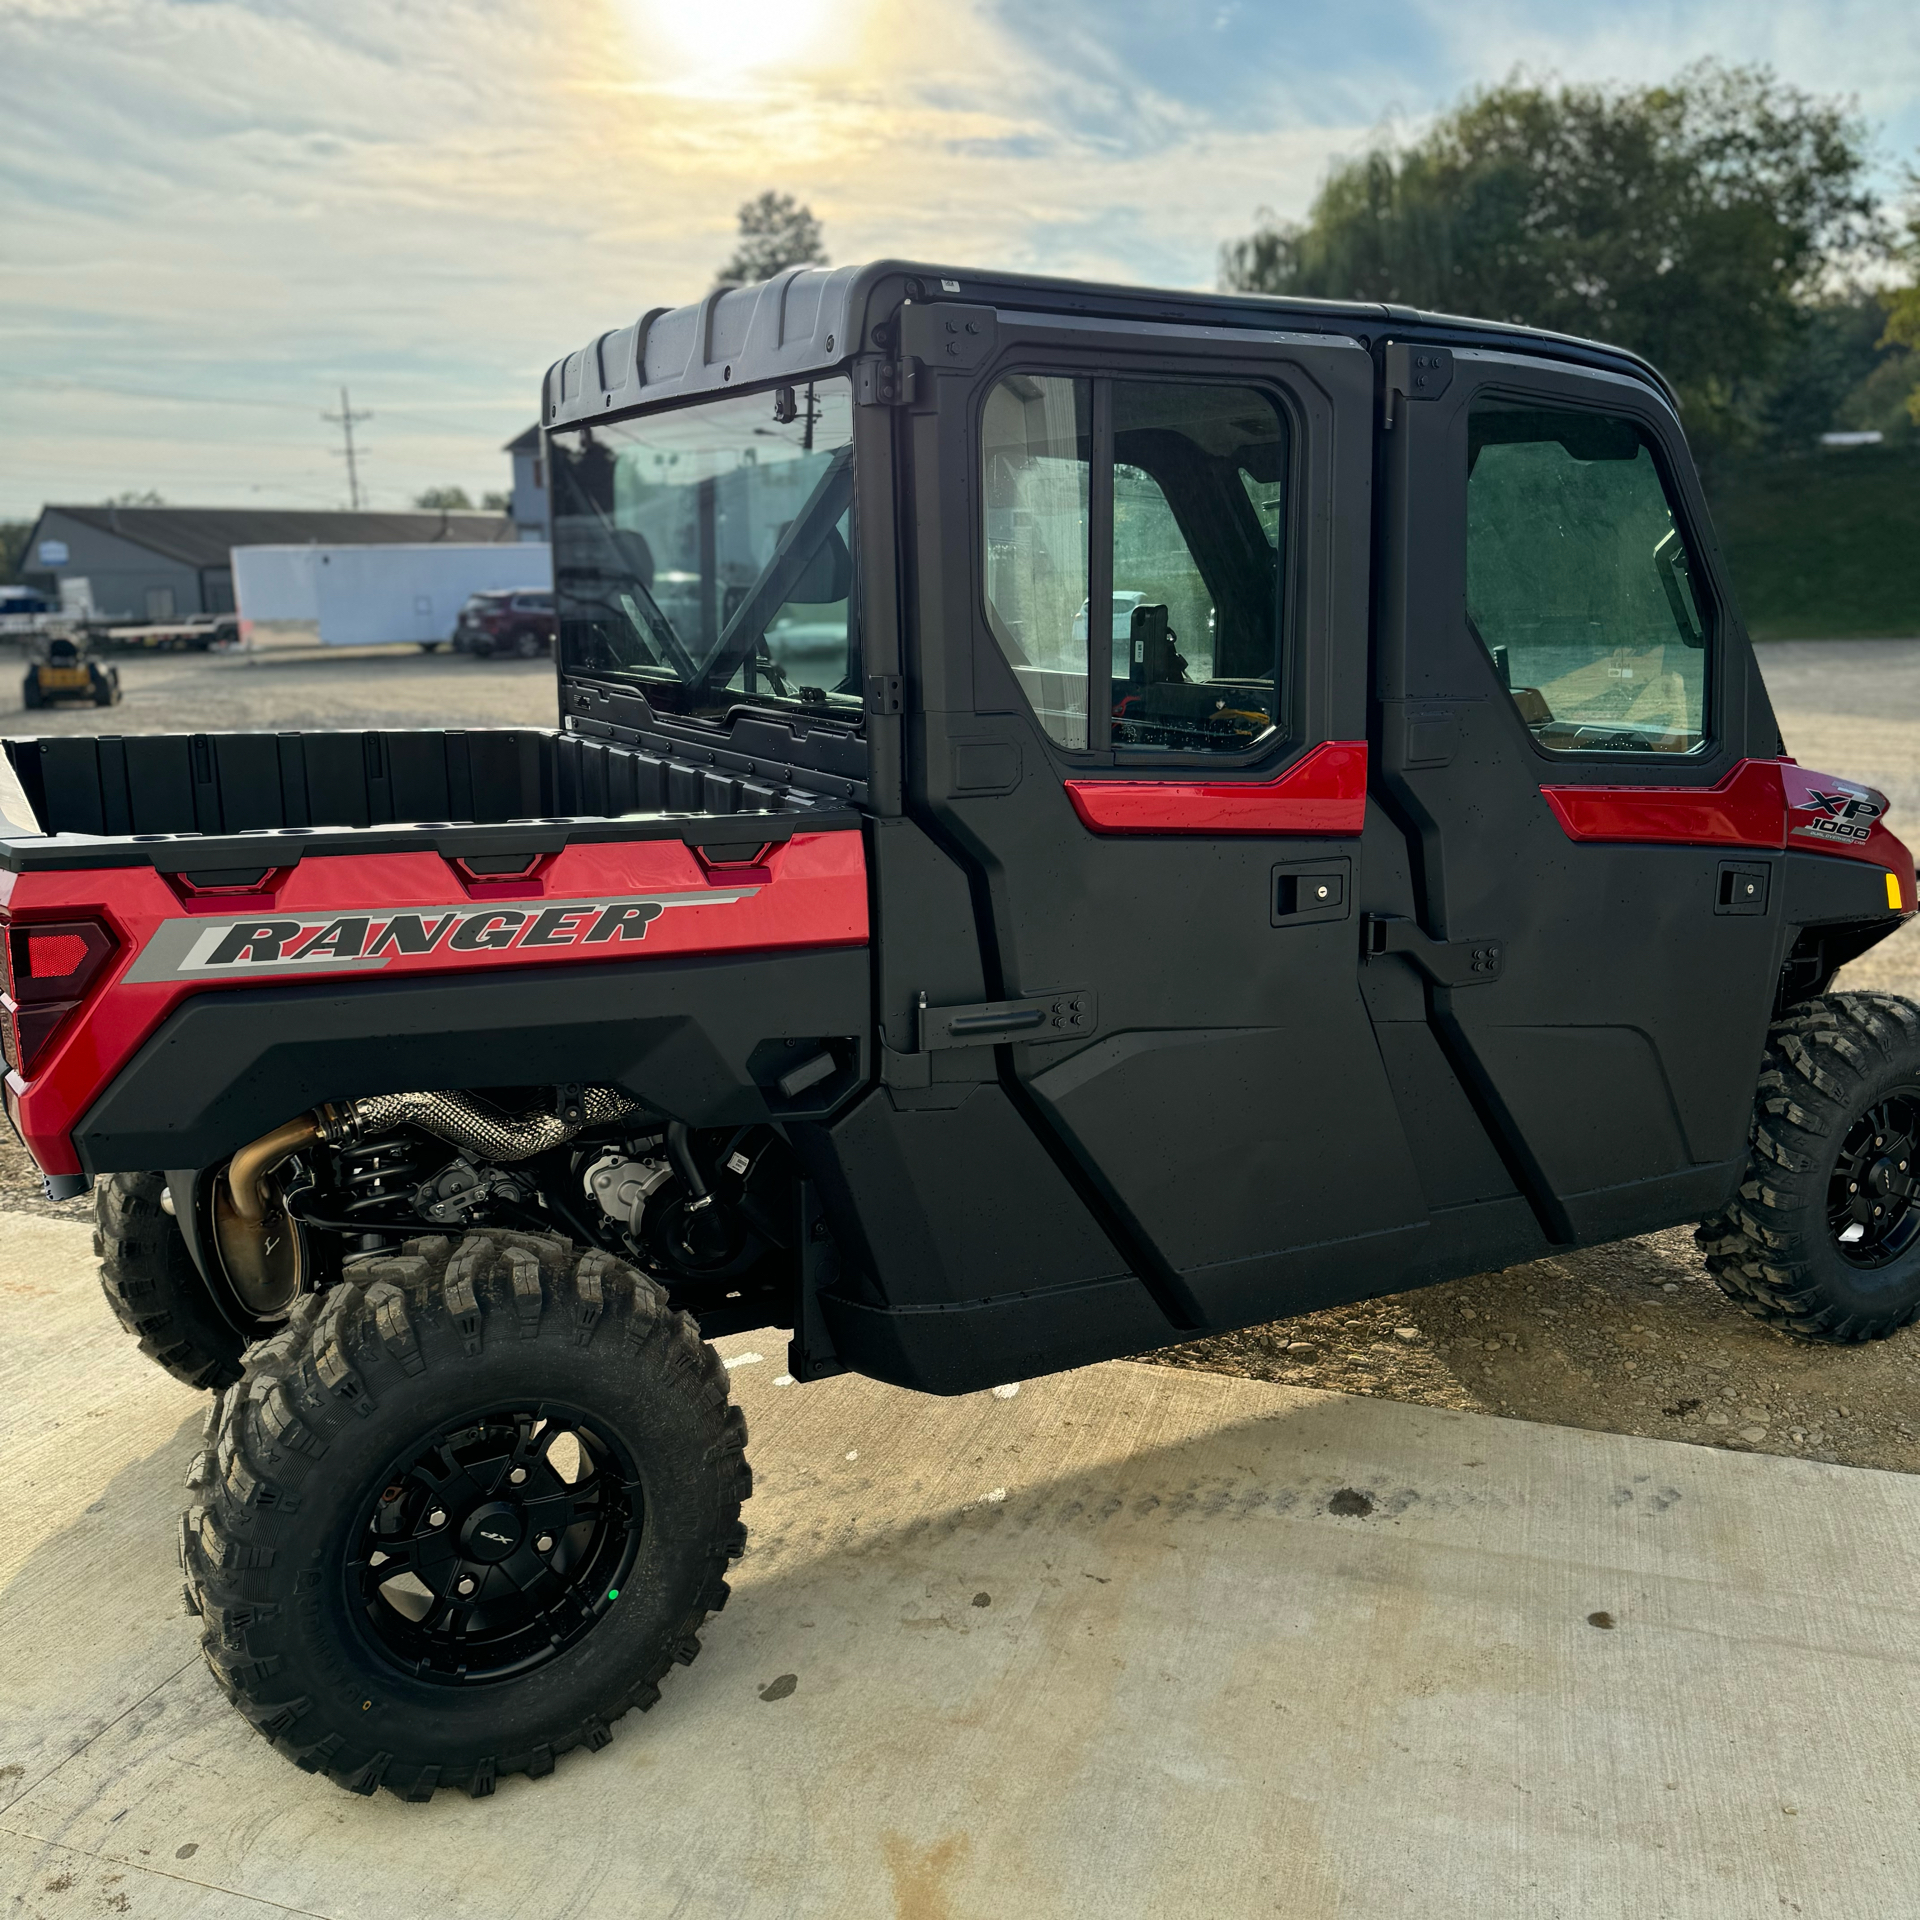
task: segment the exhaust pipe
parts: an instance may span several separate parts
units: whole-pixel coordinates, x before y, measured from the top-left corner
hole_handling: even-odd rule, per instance
[[[322,1137],[337,1145],[401,1124],[412,1125],[490,1161],[519,1161],[567,1142],[586,1127],[621,1118],[641,1110],[640,1103],[624,1093],[601,1087],[583,1088],[573,1119],[539,1109],[506,1119],[461,1091],[411,1092],[378,1095],[321,1107],[315,1116]]]

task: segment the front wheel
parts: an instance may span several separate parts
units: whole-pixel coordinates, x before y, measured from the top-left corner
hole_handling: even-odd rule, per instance
[[[611,1256],[547,1237],[491,1231],[409,1242],[399,1253],[356,1262],[326,1296],[302,1298],[284,1332],[248,1353],[246,1381],[219,1398],[192,1469],[180,1553],[209,1668],[235,1705],[289,1759],[357,1791],[426,1800],[441,1785],[489,1794],[501,1773],[545,1774],[573,1746],[604,1747],[619,1716],[654,1704],[668,1668],[696,1657],[701,1623],[727,1601],[726,1564],[744,1548],[745,1430],[717,1356],[653,1281]]]
[[[1808,1339],[1850,1344],[1885,1337],[1920,1316],[1920,1009],[1905,999],[1876,992],[1821,995],[1780,1019],[1770,1033],[1751,1126],[1749,1164],[1734,1199],[1722,1214],[1703,1223],[1695,1236],[1722,1291],[1753,1315]]]

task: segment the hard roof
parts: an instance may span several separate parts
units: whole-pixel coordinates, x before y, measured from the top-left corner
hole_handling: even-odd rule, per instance
[[[790,269],[763,283],[715,290],[689,306],[650,309],[635,322],[603,334],[550,367],[543,383],[541,422],[551,430],[634,408],[824,371],[857,351],[877,349],[867,332],[906,299],[957,301],[1017,310],[1358,335],[1369,343],[1380,337],[1533,353],[1622,372],[1652,384],[1672,402],[1671,388],[1645,360],[1623,349],[1550,331],[1390,305],[1128,287],[890,260],[855,266]]]
[[[334,545],[456,542],[478,544],[513,541],[518,535],[510,518],[500,513],[427,510],[374,512],[108,506],[49,504],[41,514],[57,513],[99,532],[108,533],[191,567],[225,567],[231,547],[245,545]]]

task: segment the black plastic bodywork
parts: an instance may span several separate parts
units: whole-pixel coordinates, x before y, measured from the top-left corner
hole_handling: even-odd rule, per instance
[[[776,1124],[805,1178],[791,1313],[799,1378],[843,1364],[904,1385],[953,1393],[1698,1218],[1722,1202],[1743,1160],[1754,1080],[1771,1014],[1898,925],[1875,866],[1811,853],[1736,850],[1766,882],[1763,912],[1716,913],[1720,869],[1734,848],[1572,842],[1540,793],[1549,782],[1703,786],[1781,746],[1666,387],[1634,357],[1591,343],[1396,309],[1120,290],[886,262],[722,293],[602,337],[549,372],[542,415],[551,431],[828,370],[853,371],[866,717],[860,730],[737,709],[720,729],[655,713],[634,687],[563,678],[557,734],[231,736],[167,744],[44,742],[15,761],[58,838],[0,843],[4,865],[238,864],[270,843],[541,848],[554,834],[737,842],[859,821],[868,847],[871,947],[553,973],[228,992],[182,1006],[85,1117],[76,1139],[89,1165],[206,1165],[312,1100],[407,1087],[602,1079],[694,1124]],[[1258,388],[1288,421],[1292,456],[1276,734],[1208,778],[1268,782],[1325,742],[1367,742],[1373,771],[1359,835],[1093,834],[1070,805],[1065,780],[1193,778],[1192,759],[1067,752],[1040,727],[984,623],[977,421],[986,386],[1005,369],[1103,378],[1135,373]],[[1661,451],[1712,620],[1709,746],[1690,756],[1543,756],[1468,630],[1464,610],[1465,416],[1484,392],[1631,414]],[[771,1096],[764,1047],[792,1035],[846,1038],[845,1067],[800,1105]],[[1087,1029],[1029,1041],[994,1022],[1053,995],[1085,1004]],[[1281,911],[1301,874],[1338,880],[1325,910]],[[1446,956],[1497,950],[1487,972]]]

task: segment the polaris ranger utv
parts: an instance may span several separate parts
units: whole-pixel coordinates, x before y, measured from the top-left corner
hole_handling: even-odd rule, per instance
[[[1593,343],[1395,309],[1148,292],[889,264],[792,272],[606,333],[550,370],[540,403],[553,479],[561,711],[553,728],[17,739],[6,748],[37,818],[5,839],[7,1111],[58,1196],[96,1188],[108,1300],[159,1363],[215,1392],[179,1548],[210,1668],[244,1715],[299,1765],[364,1791],[488,1790],[644,1709],[726,1595],[751,1479],[713,1335],[786,1326],[796,1381],[849,1370],[948,1395],[1693,1220],[1719,1283],[1754,1312],[1812,1339],[1878,1338],[1920,1308],[1920,1016],[1900,999],[1827,992],[1832,974],[1915,911],[1915,868],[1871,789],[1788,759],[1717,551],[1668,387],[1641,361]]]

